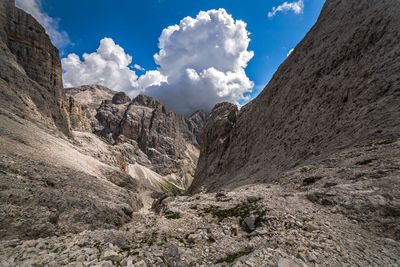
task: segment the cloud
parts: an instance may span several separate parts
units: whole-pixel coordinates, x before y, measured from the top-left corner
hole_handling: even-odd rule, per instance
[[[245,98],[243,94],[250,91],[254,85],[247,76],[244,69],[255,53],[247,50],[250,40],[249,33],[246,29],[246,23],[240,20],[235,20],[223,9],[202,11],[195,18],[187,17],[181,20],[179,25],[174,25],[164,29],[159,39],[159,52],[154,55],[155,62],[159,65],[158,71],[168,78],[168,82],[160,85],[147,88],[146,93],[150,94],[181,113],[188,114],[196,109],[210,110],[216,103],[227,101],[236,103]]]
[[[271,9],[273,10],[268,13],[268,17],[270,17],[270,18],[274,16],[279,12],[288,11],[292,11],[296,14],[300,14],[303,12],[304,6],[304,1],[302,0],[298,0],[300,1],[290,3],[286,2],[276,7],[274,7]]]
[[[148,94],[163,102],[169,107],[183,114],[189,114],[197,109],[210,110],[216,103],[227,101],[235,103],[246,98],[244,94],[250,92],[254,85],[246,75],[245,70],[254,53],[247,50],[250,41],[249,33],[246,29],[246,23],[240,20],[235,20],[223,9],[202,11],[195,18],[187,17],[181,20],[179,24],[170,26],[163,30],[158,43],[159,51],[154,56],[155,63],[159,66],[156,70],[150,70],[138,77],[133,69],[129,67],[132,63],[132,57],[125,53],[124,49],[118,45],[110,38],[104,38],[96,52],[83,55],[83,60],[73,53],[62,59],[64,86],[69,87],[96,83],[104,85],[114,90],[123,91],[134,97],[140,93]],[[134,68],[141,69],[139,65],[133,64]]]
[[[147,73],[139,79],[134,70],[130,69],[129,66],[132,62],[132,57],[124,51],[122,47],[118,45],[110,38],[103,38],[101,41],[97,51],[89,54],[85,53],[82,57],[82,62],[77,54],[70,54],[65,58],[62,59],[64,87],[72,87],[87,84],[101,84],[115,90],[128,92],[134,96],[142,92],[145,87],[158,84],[165,79],[157,73],[151,72]]]
[[[292,48],[287,54],[287,58],[294,50],[294,48]]]
[[[52,42],[57,48],[62,49],[70,44],[70,40],[68,34],[64,31],[59,30],[59,20],[51,17],[42,10],[41,0],[16,0],[16,6],[22,9],[26,12],[32,15],[45,29],[47,33],[50,37]]]
[[[141,71],[145,71],[145,69],[139,65],[138,64],[134,64],[134,68]]]

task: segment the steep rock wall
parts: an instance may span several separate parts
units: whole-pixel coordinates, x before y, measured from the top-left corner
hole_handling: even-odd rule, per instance
[[[256,182],[268,182],[277,181],[278,174],[282,171],[317,157],[323,157],[334,151],[345,147],[354,146],[368,140],[393,138],[400,135],[400,44],[400,2],[395,0],[371,1],[327,0],[317,22],[280,67],[271,80],[259,96],[241,109],[229,135],[229,142],[222,153],[210,151],[205,155],[201,155],[200,160],[213,157],[214,153],[223,154],[206,171],[198,167],[195,177],[195,181],[191,191],[199,190],[202,185],[212,190],[223,187]],[[202,140],[207,144],[215,140]]]

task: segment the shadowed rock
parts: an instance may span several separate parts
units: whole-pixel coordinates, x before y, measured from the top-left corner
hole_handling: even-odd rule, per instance
[[[123,92],[119,92],[117,93],[116,93],[112,99],[112,103],[115,104],[124,104],[131,101],[131,99]]]

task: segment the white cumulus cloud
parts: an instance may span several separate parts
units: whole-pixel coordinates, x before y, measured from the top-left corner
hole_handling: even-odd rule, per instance
[[[244,94],[252,89],[254,85],[246,75],[245,70],[254,53],[247,50],[250,41],[249,33],[246,29],[246,23],[240,20],[235,20],[223,9],[217,10],[201,11],[195,18],[187,17],[181,20],[179,25],[170,26],[163,30],[159,40],[159,52],[154,55],[155,62],[159,67],[155,70],[149,70],[139,77],[129,66],[138,69],[145,70],[136,64],[132,65],[132,57],[125,53],[124,49],[118,45],[110,38],[104,38],[96,52],[89,54],[83,54],[83,61],[76,54],[71,54],[62,60],[64,72],[63,78],[65,87],[96,83],[104,85],[114,90],[124,91],[133,97],[140,93],[151,95],[179,113],[188,114],[198,109],[209,110],[217,103],[227,101],[236,103],[245,98]]]
[[[294,50],[294,48],[292,49],[287,53],[287,58]]]
[[[155,62],[161,67],[157,68],[161,74],[168,77],[168,82],[157,86],[153,86],[147,89],[146,93],[150,94],[181,113],[187,114],[198,109],[210,110],[215,104],[223,101],[236,102],[245,98],[243,94],[250,91],[254,85],[247,76],[244,69],[255,53],[247,50],[250,40],[249,33],[246,29],[246,23],[240,20],[235,20],[223,9],[202,11],[195,18],[189,17],[182,19],[178,25],[174,25],[164,29],[159,39],[159,52],[154,55]]]
[[[70,44],[70,40],[68,34],[64,31],[59,30],[59,20],[51,17],[42,10],[41,0],[16,0],[16,6],[20,8],[26,12],[32,15],[45,29],[47,33],[50,37],[52,42],[57,48],[62,49]]]
[[[304,6],[304,1],[302,0],[298,0],[300,1],[290,3],[286,2],[285,2],[280,5],[276,7],[274,7],[271,9],[273,10],[268,13],[268,17],[270,17],[270,18],[274,16],[279,12],[288,11],[292,11],[296,14],[300,14],[303,12]]]
[[[103,38],[96,52],[88,54],[84,53],[81,60],[77,54],[69,54],[67,57],[62,59],[64,87],[72,87],[87,84],[101,84],[114,90],[127,92],[131,95],[135,96],[140,93],[145,87],[158,84],[166,79],[156,71],[147,73],[143,76],[139,78],[133,70],[129,66],[132,62],[132,57],[124,51],[122,47],[117,44],[110,38]]]

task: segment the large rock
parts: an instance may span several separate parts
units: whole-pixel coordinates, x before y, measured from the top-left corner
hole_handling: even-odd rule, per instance
[[[131,99],[123,92],[119,92],[115,94],[112,99],[112,103],[115,104],[124,104],[131,101]]]
[[[355,1],[327,0],[317,22],[288,58],[279,68],[269,83],[259,96],[241,109],[230,133],[226,134],[228,142],[223,149],[202,151],[192,190],[198,190],[203,185],[210,189],[215,190],[221,187],[257,182],[271,182],[279,179],[279,173],[305,161],[320,157],[326,157],[330,153],[344,147],[355,146],[369,140],[382,139],[390,139],[400,135],[400,78],[399,74],[400,64],[399,58],[400,48],[398,41],[400,34],[400,2],[396,0],[372,1],[365,0]],[[209,170],[203,168],[211,158],[215,159]],[[204,139],[205,143],[217,141]],[[215,128],[220,124],[217,120]],[[215,117],[211,115],[209,120]]]

